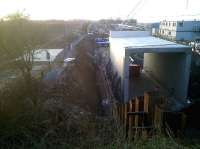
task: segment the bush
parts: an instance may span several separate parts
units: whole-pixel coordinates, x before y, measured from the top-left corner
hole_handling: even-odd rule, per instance
[[[173,139],[161,135],[156,135],[148,139],[136,138],[130,141],[126,139],[123,133],[123,129],[110,117],[102,117],[91,113],[75,105],[69,104],[62,98],[54,96],[46,98],[45,93],[48,93],[48,88],[45,87],[37,80],[32,81],[31,95],[25,83],[20,79],[13,82],[6,84],[5,87],[0,90],[0,148],[5,149],[48,149],[52,149],[56,148],[63,149],[81,148],[85,149],[89,148],[100,149],[130,149],[134,148],[143,149],[172,149],[187,148],[176,143]],[[199,146],[189,146],[195,148]]]

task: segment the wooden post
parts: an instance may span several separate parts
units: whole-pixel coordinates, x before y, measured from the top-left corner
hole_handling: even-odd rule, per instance
[[[154,116],[155,114],[154,119],[154,126],[159,129],[163,128],[162,127],[163,117],[163,112],[161,108],[157,105],[155,107],[155,111]]]
[[[145,92],[144,95],[144,112],[149,112],[149,98],[150,100],[149,94]],[[148,130],[144,129],[143,128],[142,133],[143,138],[147,138],[147,131]],[[143,119],[144,121],[144,116]]]
[[[132,123],[133,119],[132,116],[129,116],[128,119],[128,136],[131,140],[132,136]],[[132,100],[130,100],[129,103],[129,112],[133,112],[133,107]]]
[[[112,115],[116,121],[118,118],[117,114],[118,112],[118,108],[116,104],[114,102],[112,105]]]
[[[149,112],[149,98],[150,98],[148,93],[144,93],[144,112]]]
[[[124,124],[124,104],[121,104],[121,115],[122,117],[121,122],[123,126]]]
[[[121,123],[121,104],[118,104],[119,114],[118,112],[119,119],[119,123]]]
[[[158,116],[159,118],[158,113],[158,106],[156,104],[155,108],[154,119],[154,125],[157,129],[159,126],[158,122],[159,124],[158,120],[159,122],[158,118],[159,120]]]
[[[139,100],[136,96],[135,103],[135,112],[139,112]],[[133,126],[138,127],[139,118],[138,115],[135,115],[135,125]]]
[[[127,121],[128,123],[127,118],[127,104],[124,104],[124,125],[126,135],[127,133],[127,123],[128,125]]]
[[[127,104],[124,104],[124,123],[126,127],[127,121]]]
[[[146,139],[148,136],[147,129],[143,128],[145,129],[142,129],[142,135],[143,139]]]
[[[121,118],[122,120],[121,113],[122,113],[121,104],[119,104],[119,120],[121,124]]]
[[[187,117],[185,113],[182,113],[181,118],[181,131],[185,131],[184,130],[186,126]]]
[[[117,114],[118,122],[120,122],[120,106],[121,105],[117,104],[117,110],[118,110]]]

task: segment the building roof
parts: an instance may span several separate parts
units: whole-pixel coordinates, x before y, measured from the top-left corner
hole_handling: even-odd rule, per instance
[[[152,34],[148,31],[110,31],[110,37],[113,38],[122,38],[125,37],[123,38],[130,37],[146,37],[151,35]]]
[[[36,51],[34,55],[34,62],[43,62],[47,61],[46,62],[50,61],[54,61],[57,55],[62,51],[64,50],[62,49],[40,49],[36,50]],[[47,53],[49,53],[49,60],[47,54]]]
[[[154,37],[144,33],[143,31],[140,36],[139,32],[135,33],[137,34],[136,36],[133,30],[132,32],[128,33],[128,36],[122,35],[112,36],[112,32],[111,34],[110,41],[111,46],[114,45],[114,46],[116,45],[119,47],[124,48],[127,50],[132,50],[138,52],[189,52],[191,51],[191,47],[184,45],[179,44],[169,41]],[[117,34],[123,34],[123,32],[121,32]],[[133,34],[133,36],[130,35]],[[127,34],[126,32],[125,34]]]
[[[200,20],[162,20],[164,21],[160,21],[163,22],[200,22]]]

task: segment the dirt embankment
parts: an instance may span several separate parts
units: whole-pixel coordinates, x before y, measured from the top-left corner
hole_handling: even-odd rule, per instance
[[[93,47],[92,43],[89,39],[85,38],[78,44],[75,50],[76,50],[76,60],[65,68],[63,72],[57,81],[57,83],[51,89],[51,91],[48,96],[53,96],[61,98],[68,104],[72,104],[78,106],[83,109],[87,111],[92,113],[96,113],[98,110],[99,98],[98,89],[96,83],[96,74],[95,67],[92,62],[92,60],[88,55],[89,51],[91,51]]]

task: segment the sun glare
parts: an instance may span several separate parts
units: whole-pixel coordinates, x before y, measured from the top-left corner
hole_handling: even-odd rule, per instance
[[[14,12],[19,11],[23,11],[28,14],[29,14],[31,18],[37,20],[58,19],[62,19],[66,20],[71,19],[87,19],[96,20],[104,18],[119,18],[126,19],[127,16],[131,11],[138,3],[141,0],[125,0],[121,1],[111,0],[103,0],[99,1],[95,0],[51,0],[7,0],[0,0],[0,15],[1,17]],[[200,8],[200,2],[197,0],[190,0],[187,9],[186,6],[186,1],[182,0],[143,0],[137,8],[133,12],[129,17],[134,18],[141,22],[148,22],[156,20],[168,19],[167,17],[178,19],[192,19],[195,14],[195,18],[200,18],[199,12]]]

